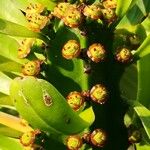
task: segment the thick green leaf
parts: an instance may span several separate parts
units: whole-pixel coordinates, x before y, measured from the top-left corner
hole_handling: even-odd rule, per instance
[[[33,38],[38,38],[46,41],[47,42],[48,40],[43,34],[34,32],[30,30],[25,27],[9,21],[2,19],[0,19],[0,33],[12,36],[26,37]]]
[[[8,95],[9,95],[9,88],[11,80],[8,76],[1,72],[0,73],[0,92],[5,94]]]
[[[138,82],[138,74],[137,69],[135,64],[133,65],[131,65],[125,68],[123,73],[120,79],[119,85],[121,94],[123,98],[130,100],[135,100],[137,95],[137,90],[138,86],[137,88]]]
[[[4,106],[9,105],[9,106],[14,104],[13,103],[10,98],[11,97],[2,93],[0,93],[0,106]]]
[[[141,104],[137,102],[135,102],[134,105],[134,109],[139,117],[146,132],[149,138],[150,141],[150,110],[149,110]]]
[[[14,39],[6,35],[2,34],[0,34],[0,56],[2,56],[10,60],[10,61],[14,61],[18,63],[23,64],[26,62],[28,61],[25,59],[19,59],[17,58],[18,54],[18,49],[19,45],[17,41]]]
[[[138,89],[137,100],[141,102],[142,104],[148,108],[150,107],[150,94],[149,90],[150,84],[150,76],[149,78],[150,72],[150,55],[148,55],[144,57],[138,61]]]
[[[150,145],[144,144],[136,144],[136,150],[150,150]]]
[[[149,54],[150,54],[150,34],[149,37],[148,35],[144,41],[136,51],[134,55],[139,58],[141,58]]]
[[[11,0],[15,6],[16,7],[21,10],[25,12],[26,10],[27,5],[28,6],[30,2],[27,0]]]
[[[122,0],[117,0],[117,4],[116,13],[119,18],[124,16],[130,5],[132,1],[133,0],[125,0],[123,3]]]
[[[19,141],[20,140],[18,140],[11,138],[1,135],[0,136],[0,149],[3,150],[23,150],[24,149]]]
[[[93,123],[95,119],[95,115],[93,111],[93,108],[91,107],[87,109],[80,113],[79,115],[82,119],[90,124],[92,124]]]
[[[8,127],[4,125],[0,124],[0,134],[5,136],[15,138],[19,138],[22,134],[22,132],[20,132],[14,129]]]
[[[22,65],[14,61],[12,61],[2,56],[0,56],[0,71],[11,72],[21,72],[22,68]]]
[[[26,110],[26,108],[31,110],[32,108],[32,115],[34,110],[35,115],[47,125],[60,133],[69,134],[77,133],[90,126],[93,121],[89,122],[85,121],[78,116],[69,106],[66,101],[63,97],[51,84],[44,80],[40,79],[38,80],[33,77],[27,77],[23,79],[24,80],[20,79],[14,80],[11,85],[10,90],[11,96],[14,101],[18,111],[23,115]],[[28,122],[31,124],[35,121],[37,120],[33,118],[32,122]],[[52,117],[46,117],[48,113]],[[38,122],[37,126],[40,126],[40,122]],[[34,89],[34,93],[32,90],[27,90],[30,89]],[[44,94],[45,95],[46,93],[47,97],[45,98]],[[51,133],[50,129],[47,132]],[[37,102],[35,104],[35,98]],[[50,98],[50,100],[48,99],[46,98]],[[24,118],[27,119],[28,121],[28,118]]]
[[[132,7],[128,10],[130,11],[127,11],[126,15],[122,18],[120,22],[117,26],[117,28],[128,28],[129,26],[133,26],[137,25],[137,24],[142,22],[142,20],[149,11],[150,7],[149,9],[150,5],[150,1],[148,0],[137,0],[136,2],[132,3]]]
[[[11,0],[0,0],[0,18],[16,23],[24,26],[27,26],[27,21],[25,17],[22,12],[18,9],[16,7],[12,2]]]
[[[147,18],[146,16],[146,20],[145,18],[143,22],[142,21],[142,26],[143,26],[147,34],[147,36],[150,32],[150,14]]]

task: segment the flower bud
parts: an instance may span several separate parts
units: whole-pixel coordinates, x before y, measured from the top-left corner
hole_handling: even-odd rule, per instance
[[[79,56],[81,51],[80,46],[80,44],[75,40],[70,40],[63,46],[62,51],[62,56],[67,59],[71,59],[75,58]]]
[[[26,17],[27,18],[29,22],[28,21],[28,26],[32,31],[36,32],[40,32],[40,30],[44,28],[46,25],[49,19],[49,17],[47,16],[43,16],[39,14],[30,14],[26,15]]]
[[[54,8],[53,15],[61,19],[65,16],[65,13],[68,8],[70,4],[69,3],[61,2],[62,3],[58,3],[58,5]]]
[[[71,135],[73,136],[69,136],[67,139],[67,143],[66,144],[69,150],[77,150],[82,147],[82,140],[80,136],[76,135]]]
[[[97,63],[103,61],[106,57],[106,52],[104,48],[101,44],[97,43],[95,43],[91,45],[88,49],[87,54],[88,56],[92,61]]]
[[[25,64],[22,69],[22,73],[25,75],[31,76],[35,76],[39,74],[40,70],[40,66],[41,64],[39,60],[35,60],[37,61],[30,61]]]
[[[33,45],[35,41],[35,39],[31,39],[30,38],[22,40],[19,46],[18,51],[18,58],[24,58],[28,56],[31,50],[31,48]]]
[[[103,2],[102,3],[105,8],[109,8],[114,9],[117,7],[117,0],[103,0]]]
[[[91,4],[93,5],[89,5],[84,8],[83,13],[84,15],[92,19],[96,20],[101,18],[102,16],[101,5],[99,4]]]
[[[107,138],[105,131],[104,131],[101,129],[97,129],[95,130],[91,133],[90,140],[91,138],[91,143],[95,146],[99,147],[103,147],[105,145]]]
[[[106,8],[108,9],[103,9],[102,11],[104,20],[109,23],[111,23],[116,20],[117,16],[116,18],[115,10],[114,9]]]
[[[90,96],[93,101],[100,104],[103,104],[107,101],[108,97],[108,92],[106,88],[106,87],[101,84],[96,84],[98,85],[93,86],[91,90],[90,91]]]
[[[45,141],[48,137],[47,136],[44,132],[42,132],[39,130],[33,130],[35,131],[30,131],[26,133],[23,134],[20,139],[20,143],[24,146],[25,146],[26,149],[37,149],[37,148],[42,150],[43,147],[45,143]]]
[[[65,24],[66,25],[72,28],[76,28],[79,27],[82,21],[83,16],[82,15],[82,14],[75,5],[71,5],[73,6],[68,7],[67,11],[66,9],[65,15],[63,19],[63,20]]]
[[[83,105],[85,100],[84,99],[84,98],[81,94],[81,93],[75,91],[70,93],[69,94],[67,97],[67,101],[71,108],[75,111],[77,111],[81,108],[82,108]]]
[[[26,9],[26,14],[31,13],[29,14],[39,13],[39,14],[44,11],[45,8],[42,4],[38,3],[30,3],[28,7]]]
[[[117,61],[123,63],[128,63],[132,61],[133,56],[130,50],[126,48],[122,48],[118,50],[117,51],[115,56]]]
[[[20,141],[22,145],[27,146],[32,145],[33,144],[35,139],[35,135],[34,131],[30,131],[30,132],[25,133],[21,136]]]

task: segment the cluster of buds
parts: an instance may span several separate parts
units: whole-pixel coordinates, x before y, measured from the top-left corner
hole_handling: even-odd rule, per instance
[[[62,49],[62,56],[67,59],[69,59],[78,58],[80,56],[81,52],[80,43],[78,41],[74,40],[70,40],[68,41],[64,44],[64,45]],[[104,61],[106,57],[106,50],[105,50],[103,45],[99,43],[95,43],[90,46],[89,47],[87,51],[87,55],[92,61],[96,63]]]
[[[89,144],[93,145],[97,147],[102,147],[100,148],[104,147],[105,144],[107,140],[107,136],[105,131],[102,129],[95,129],[94,131],[90,133],[91,132],[84,133],[82,137],[83,141],[87,142],[85,143],[91,143]]]
[[[54,16],[59,18],[63,20],[64,24],[72,28],[76,28],[80,26],[81,22],[82,22],[83,16],[80,10],[77,5],[73,4],[66,3],[62,2],[63,3],[59,3],[54,9],[53,14]]]
[[[63,20],[64,24],[72,28],[76,28],[80,26],[84,17],[90,18],[94,20],[103,19],[107,22],[109,23],[113,22],[116,18],[115,10],[116,6],[116,2],[114,1],[112,2],[111,0],[107,0],[102,3],[98,2],[99,3],[93,3],[92,5],[78,4],[80,5],[66,3],[64,2],[58,3],[58,5],[54,8],[53,15],[58,18]]]
[[[108,91],[104,85],[100,84],[97,84],[91,88],[91,90],[80,92],[74,91],[69,93],[66,99],[69,105],[74,111],[78,111],[82,108],[84,108],[86,100],[88,100],[88,102],[90,98],[93,102],[95,102],[99,104],[104,104],[107,100],[109,96],[108,95]]]
[[[33,131],[29,131],[23,134],[20,138],[20,142],[24,147],[26,149],[31,149],[29,150],[34,149],[32,150],[37,149],[41,150],[45,149],[43,147],[45,143],[45,142],[47,139],[47,137],[45,133],[40,131],[41,130],[35,130]]]
[[[82,135],[72,135],[67,137],[66,141],[66,145],[68,149],[69,150],[78,150],[82,148],[84,142],[85,143],[90,144],[96,147],[102,148],[102,146],[103,148],[107,140],[107,136],[105,131],[101,129],[95,129],[95,130],[90,133],[90,132],[85,133],[81,136]]]
[[[102,11],[104,20],[110,24],[117,19],[116,18],[115,10],[117,6],[117,0],[103,0],[102,4],[104,8]]]
[[[41,4],[37,3],[33,4],[31,3],[26,9],[26,17],[29,22],[28,24],[29,28],[30,29],[35,32],[40,32],[40,30],[44,28],[48,22],[51,17],[51,15],[45,15],[41,14],[45,11],[45,7]]]
[[[116,16],[115,11],[117,3],[115,0],[106,0],[101,3],[95,3],[91,5],[85,6],[84,11],[83,9],[83,13],[86,17],[96,20],[101,19],[108,23],[111,23],[116,20]]]
[[[37,76],[39,74],[40,70],[41,61],[40,60],[36,60],[34,61],[30,61],[26,63],[22,66],[22,71],[23,75],[32,76]]]

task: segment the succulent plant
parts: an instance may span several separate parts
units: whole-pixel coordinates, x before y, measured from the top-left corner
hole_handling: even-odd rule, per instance
[[[15,150],[67,150],[95,150],[99,149],[108,150],[150,150],[150,101],[150,76],[150,8],[150,1],[146,0],[128,0],[124,1],[120,0],[69,0],[65,1],[51,0],[0,0],[0,149]]]

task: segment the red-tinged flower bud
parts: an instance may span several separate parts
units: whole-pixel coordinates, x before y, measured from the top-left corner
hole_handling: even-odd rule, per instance
[[[44,28],[46,25],[49,19],[49,16],[43,16],[39,14],[29,14],[25,16],[27,17],[25,18],[27,18],[29,22],[28,21],[28,26],[32,31],[36,32],[40,32],[40,30]]]
[[[39,14],[44,11],[45,8],[42,4],[38,3],[29,3],[31,4],[27,7],[25,12],[27,13],[25,14],[31,13],[29,14],[39,13]]]
[[[91,90],[90,91],[90,96],[93,101],[100,104],[103,104],[107,101],[108,97],[108,92],[106,88],[106,87],[101,84],[96,84],[98,85],[93,86]]]
[[[34,131],[30,131],[30,132],[25,133],[21,136],[20,140],[21,144],[25,146],[29,146],[33,144],[35,139],[35,135]]]
[[[63,46],[62,51],[62,56],[67,59],[71,59],[75,58],[79,56],[81,51],[79,42],[78,42],[75,40],[70,40]]]
[[[66,144],[69,150],[79,150],[82,146],[83,145],[81,137],[77,135],[71,135],[73,136],[69,136],[67,139]]]
[[[80,26],[81,23],[83,18],[82,14],[78,8],[74,5],[71,6],[66,10],[65,15],[63,19],[63,20],[65,24],[66,25],[72,28],[76,28]]]
[[[88,56],[92,61],[97,63],[103,61],[106,57],[106,52],[104,48],[101,44],[97,43],[95,43],[91,45],[88,49],[87,54]]]
[[[118,62],[124,63],[128,63],[132,61],[133,59],[133,55],[129,49],[125,48],[120,48],[122,49],[117,50],[115,57]]]
[[[101,5],[99,4],[91,4],[93,5],[89,5],[84,8],[83,13],[84,15],[92,19],[96,20],[101,18],[102,16]]]
[[[48,137],[47,137],[45,133],[40,131],[41,130],[33,130],[35,131],[30,131],[23,134],[20,139],[20,143],[26,148],[24,149],[28,149],[30,150],[35,149],[39,148],[37,149],[43,150],[43,147],[45,143],[45,139],[46,141]]]
[[[91,143],[95,146],[100,147],[104,147],[105,144],[107,139],[106,132],[104,130],[100,129],[98,129],[94,130],[91,134],[90,139],[91,139]]]
[[[35,76],[39,74],[40,70],[40,68],[41,62],[38,60],[34,61],[30,61],[25,64],[22,69],[22,73],[25,75],[31,76]]]
[[[102,3],[105,8],[109,8],[114,9],[117,7],[117,0],[103,0],[103,2]]]
[[[65,15],[66,10],[67,10],[70,5],[71,4],[63,2],[61,3],[60,3],[54,8],[53,15],[58,18],[62,19]]]
[[[110,23],[114,22],[117,18],[116,13],[115,15],[115,10],[113,9],[108,8],[106,9],[102,9],[103,17],[106,22]]]
[[[85,101],[83,96],[81,95],[82,94],[76,91],[70,93],[69,94],[66,99],[67,99],[67,101],[71,108],[75,111],[78,111],[81,107],[82,109],[83,104],[84,106],[84,101]]]
[[[33,45],[35,41],[35,39],[31,39],[30,38],[22,40],[18,49],[18,58],[23,58],[27,57],[31,50],[31,48]]]

